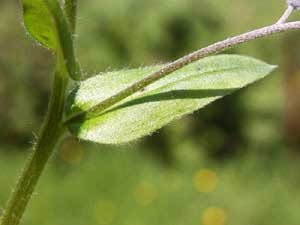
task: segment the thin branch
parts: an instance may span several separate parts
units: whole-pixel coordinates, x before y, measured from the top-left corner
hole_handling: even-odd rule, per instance
[[[276,24],[245,33],[213,44],[209,46],[196,51],[177,60],[173,62],[168,64],[161,69],[132,84],[132,85],[128,87],[114,95],[106,99],[93,107],[87,111],[81,112],[74,114],[65,120],[65,124],[66,123],[96,116],[108,108],[117,103],[136,92],[142,89],[158,80],[179,69],[191,63],[208,56],[219,53],[240,44],[253,40],[260,38],[269,36],[273,34],[284,32],[291,30],[295,30],[300,29],[300,21],[296,21],[298,22],[293,22],[281,24]]]
[[[278,21],[277,24],[281,24],[285,23],[290,16],[294,10],[295,8],[292,6],[290,4],[282,16]]]

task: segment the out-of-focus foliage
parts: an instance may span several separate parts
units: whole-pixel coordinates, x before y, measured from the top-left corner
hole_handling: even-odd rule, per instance
[[[300,168],[298,161],[292,161],[286,155],[268,162],[254,154],[250,154],[246,157],[223,166],[202,159],[198,152],[199,146],[190,144],[190,140],[185,140],[173,148],[177,160],[176,167],[167,169],[150,157],[141,153],[142,149],[121,147],[119,151],[114,151],[110,148],[104,147],[81,147],[69,141],[64,143],[58,156],[61,161],[52,161],[50,166],[44,175],[24,219],[23,224],[65,225],[69,224],[84,225],[112,224],[127,225],[133,224],[142,225],[152,224],[181,225],[202,225],[279,224],[299,225],[299,179],[298,172]],[[0,157],[1,170],[0,175],[0,182],[7,185],[0,185],[0,205],[3,205],[12,184],[17,173],[17,169],[24,161],[24,156],[6,155],[2,153]]]
[[[105,146],[92,146],[76,147],[73,141],[65,143],[55,156],[51,166],[42,180],[25,218],[26,224],[118,224],[131,225],[164,224],[168,225],[195,224],[212,225],[211,218],[218,218],[219,224],[226,217],[226,224],[282,224],[297,225],[299,221],[298,165],[299,144],[292,147],[298,152],[292,152],[284,137],[298,138],[295,134],[297,116],[288,116],[288,123],[294,127],[286,132],[284,115],[297,115],[297,109],[292,102],[299,102],[295,91],[300,89],[295,75],[299,74],[299,49],[288,43],[298,43],[299,32],[261,39],[243,45],[226,52],[250,55],[279,66],[279,71],[271,77],[220,101],[193,115],[173,123],[157,133],[127,147],[121,151],[104,151]],[[253,0],[224,0],[220,1],[202,0],[89,0],[79,1],[77,49],[86,77],[100,72],[117,69],[130,68],[167,62],[201,47],[233,35],[272,23],[278,19],[285,7],[285,1]],[[21,21],[21,6],[17,0],[0,0],[0,147],[0,207],[2,207],[24,161],[24,157],[17,150],[28,149],[37,133],[46,109],[51,80],[52,56],[44,49],[35,45],[34,41],[25,33]],[[295,77],[286,84],[286,76]],[[90,156],[81,162],[83,155]],[[292,19],[300,18],[295,14]]]
[[[2,144],[23,145],[27,146],[29,141],[32,140],[32,131],[37,132],[37,127],[39,127],[41,119],[41,115],[45,110],[45,103],[48,97],[48,91],[51,81],[49,74],[51,65],[51,56],[43,49],[35,45],[24,32],[21,21],[21,5],[17,4],[17,1],[1,1],[0,6],[1,11],[0,18],[0,49],[0,81],[0,123],[2,128],[0,132],[0,141]]]

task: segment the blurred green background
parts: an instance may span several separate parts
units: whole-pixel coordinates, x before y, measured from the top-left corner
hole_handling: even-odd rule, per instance
[[[300,221],[300,178],[299,174],[300,164],[300,53],[299,32],[290,32],[245,44],[226,52],[249,55],[280,66],[278,70],[266,79],[219,101],[192,115],[173,123],[151,136],[127,145],[117,146],[105,146],[82,142],[67,136],[60,144],[40,182],[22,224],[65,225],[185,225],[298,225]],[[89,0],[79,1],[77,50],[86,77],[108,70],[136,67],[170,61],[199,48],[224,38],[275,22],[285,8],[285,0],[276,1],[264,0],[224,0],[220,1],[202,0]],[[15,0],[0,0],[0,7],[0,209],[3,207],[36,137],[47,106],[51,79],[52,56],[44,49],[35,44],[23,30],[20,1]],[[294,20],[300,18],[295,12]]]

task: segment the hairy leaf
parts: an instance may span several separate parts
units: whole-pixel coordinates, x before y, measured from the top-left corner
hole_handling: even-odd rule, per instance
[[[27,30],[31,35],[35,39],[46,48],[55,49],[56,47],[56,30],[54,22],[48,10],[44,0],[23,0],[23,10],[24,24]]]
[[[73,134],[82,139],[100,143],[113,144],[128,142],[144,136],[148,135],[172,121],[203,107],[215,100],[258,80],[270,73],[275,67],[258,60],[249,57],[233,55],[219,55],[205,58],[189,65],[150,85],[143,90],[127,98],[106,110],[98,116],[82,121],[73,122],[68,126]],[[152,66],[152,67],[112,72],[101,74],[91,78],[81,83],[71,94],[68,100],[67,111],[67,117],[79,111],[86,111],[100,102],[116,93],[136,81],[143,78],[150,73],[159,69],[163,66]]]

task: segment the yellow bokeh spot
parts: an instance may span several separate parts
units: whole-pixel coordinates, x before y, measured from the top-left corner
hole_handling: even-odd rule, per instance
[[[114,204],[112,201],[104,200],[103,201],[99,201],[96,205],[95,210],[95,216],[97,221],[99,225],[103,225],[112,224],[116,218],[118,213],[118,209]]]
[[[139,204],[143,206],[147,206],[151,204],[155,199],[157,196],[157,189],[153,183],[147,182],[144,181],[137,185],[136,189],[134,191],[134,195],[135,201]]]
[[[216,187],[217,183],[217,176],[215,172],[207,169],[202,169],[198,171],[197,171],[194,176],[193,181],[194,186],[197,191],[200,192],[208,193],[214,191]]]
[[[226,219],[226,214],[224,210],[225,209],[220,208],[212,207],[211,208],[207,208],[204,212],[202,216],[202,225],[225,225]]]

